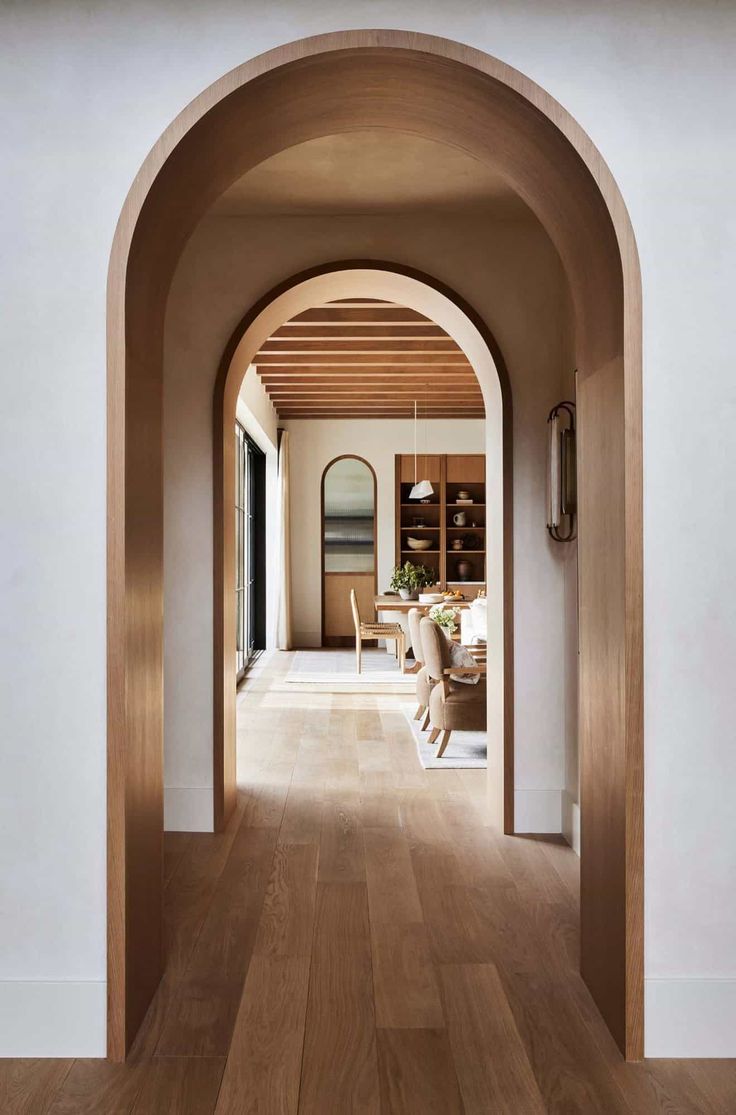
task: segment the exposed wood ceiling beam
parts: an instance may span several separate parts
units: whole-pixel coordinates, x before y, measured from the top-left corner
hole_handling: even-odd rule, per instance
[[[326,367],[357,366],[375,367],[388,366],[467,368],[468,362],[462,354],[444,353],[436,354],[397,352],[389,353],[384,356],[370,353],[360,353],[321,352],[309,353],[291,357],[280,353],[258,353],[254,361],[258,367],[272,367],[276,366],[297,367],[322,366]]]
[[[332,325],[324,323],[302,324],[288,323],[276,331],[271,339],[292,340],[296,339],[329,340],[350,339],[371,341],[384,340],[416,340],[441,339],[448,336],[439,326],[429,323],[418,322],[411,325],[399,325],[376,323],[349,325],[342,324]]]
[[[315,417],[412,418],[416,402],[421,417],[484,418],[484,403],[476,376],[462,349],[442,328],[412,309],[376,300],[348,299],[309,309],[278,329],[265,342],[252,361],[273,405],[282,419]]]
[[[424,392],[419,392],[408,389],[395,389],[389,384],[377,391],[374,385],[368,384],[354,387],[345,386],[335,387],[328,385],[317,385],[313,387],[300,387],[290,388],[286,386],[268,388],[268,395],[275,400],[282,400],[286,398],[307,398],[315,396],[347,399],[360,397],[366,395],[371,398],[389,396],[408,402],[416,402],[421,408],[433,400],[449,398],[457,398],[482,400],[482,393],[475,388],[471,387],[453,389],[448,387],[438,388],[425,396]]]
[[[342,324],[351,322],[381,324],[388,322],[396,324],[412,324],[416,322],[428,321],[428,319],[416,311],[400,306],[380,307],[370,306],[359,308],[349,308],[332,303],[328,306],[311,308],[291,319],[294,323],[327,322]]]
[[[380,355],[400,353],[411,355],[415,353],[420,354],[439,355],[449,353],[456,354],[462,360],[467,361],[459,346],[450,338],[440,338],[416,340],[399,339],[393,340],[365,340],[353,339],[320,340],[277,338],[270,338],[256,356],[256,363],[261,355],[271,353],[293,354],[314,353],[344,353],[354,355],[360,353],[376,353]]]
[[[363,369],[324,369],[314,368],[293,372],[283,369],[259,369],[261,379],[266,384],[291,386],[301,384],[309,385],[317,383],[354,385],[363,382],[373,385],[390,384],[418,389],[423,385],[438,387],[443,385],[454,386],[464,385],[477,387],[477,380],[471,375],[465,372],[456,372],[424,374],[402,370],[393,374],[377,369],[367,371]]]
[[[280,413],[280,417],[284,420],[315,419],[350,419],[360,418],[368,420],[375,419],[409,419],[413,416],[410,412],[380,411],[365,413],[355,410],[338,411],[330,409],[323,412],[286,412]],[[480,410],[473,412],[460,412],[444,411],[434,417],[440,419],[485,419],[485,412]]]

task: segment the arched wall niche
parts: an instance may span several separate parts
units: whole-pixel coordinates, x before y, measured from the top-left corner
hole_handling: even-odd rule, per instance
[[[121,1058],[131,1042],[161,976],[163,961],[160,870],[162,835],[162,361],[164,310],[175,265],[187,237],[213,200],[251,167],[277,151],[310,138],[368,126],[415,132],[461,149],[499,170],[541,221],[562,259],[573,301],[578,377],[580,488],[580,635],[582,863],[582,972],[612,1032],[629,1057],[641,1056],[643,1028],[643,961],[641,357],[640,275],[634,238],[623,201],[609,170],[591,141],[562,107],[528,78],[488,55],[446,40],[400,31],[354,31],[301,40],[254,59],[218,80],[179,115],[150,152],[128,195],[114,238],[108,281],[108,1043],[110,1057]]]

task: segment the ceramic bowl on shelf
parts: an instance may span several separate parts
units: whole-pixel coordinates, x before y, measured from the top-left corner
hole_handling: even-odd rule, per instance
[[[419,539],[408,536],[407,541],[408,546],[411,550],[422,551],[430,549],[433,543],[431,539]]]
[[[433,604],[442,603],[444,600],[444,595],[441,593],[420,593],[419,598],[419,604]]]

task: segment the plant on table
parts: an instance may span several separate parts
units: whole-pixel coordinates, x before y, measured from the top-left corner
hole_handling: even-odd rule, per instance
[[[447,637],[451,636],[457,628],[456,620],[458,613],[458,609],[453,608],[449,608],[439,603],[429,610],[429,616],[443,631]]]
[[[393,571],[390,583],[391,590],[398,591],[403,600],[416,599],[419,591],[435,584],[437,579],[435,571],[426,566],[408,561],[402,566],[396,566]]]

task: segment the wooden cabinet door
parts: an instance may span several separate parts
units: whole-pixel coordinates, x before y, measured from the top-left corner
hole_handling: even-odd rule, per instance
[[[456,455],[447,455],[446,477],[447,483],[485,483],[485,454],[458,454]]]
[[[440,454],[418,454],[416,475],[418,480],[427,479],[434,484],[439,484],[441,475],[440,466]],[[401,456],[400,483],[414,483],[415,475],[414,454],[403,454]]]

